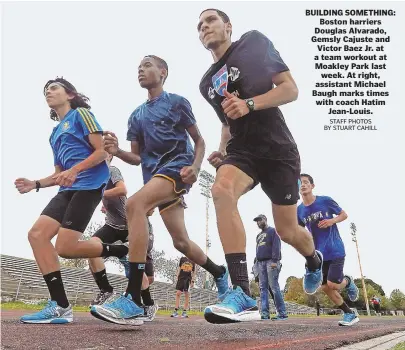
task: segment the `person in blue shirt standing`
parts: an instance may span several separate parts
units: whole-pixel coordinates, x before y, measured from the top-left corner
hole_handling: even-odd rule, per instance
[[[184,210],[185,206],[183,195],[187,194],[193,184],[197,179],[205,151],[205,142],[200,134],[189,102],[184,97],[164,91],[163,86],[168,74],[168,64],[162,59],[152,54],[143,58],[138,68],[138,79],[141,87],[148,90],[148,100],[137,108],[131,115],[128,122],[127,140],[131,142],[131,151],[127,152],[119,148],[117,135],[109,131],[105,131],[106,148],[108,152],[130,164],[142,166],[144,185],[140,190],[128,199],[126,207],[129,233],[129,281],[126,293],[113,302],[92,306],[91,313],[96,317],[119,324],[142,325],[139,317],[143,312],[141,305],[141,286],[147,256],[148,235],[146,213],[151,209],[158,207],[164,223],[172,238],[175,248],[213,275],[218,289],[219,299],[223,298],[229,292],[227,267],[214,264],[195,243],[189,239],[184,220]],[[189,136],[194,140],[195,151],[191,144]]]
[[[34,189],[38,192],[40,188],[59,186],[59,191],[42,212],[40,216],[28,233],[28,239],[32,248],[36,261],[48,287],[51,299],[42,311],[24,316],[19,320],[24,323],[54,323],[61,324],[73,321],[72,307],[67,298],[62,281],[58,256],[65,258],[86,258],[115,256],[120,257],[127,255],[128,249],[125,245],[103,244],[94,240],[86,241],[79,241],[102,197],[103,190],[110,176],[108,166],[106,162],[107,153],[104,149],[102,130],[94,116],[89,110],[88,98],[78,92],[72,84],[63,78],[57,78],[47,82],[43,91],[48,105],[51,109],[50,118],[58,123],[50,137],[50,143],[53,151],[55,172],[51,175],[35,181],[24,178],[18,178],[15,182],[16,189],[22,194],[27,193]],[[55,246],[50,241],[58,234]]]
[[[313,237],[316,249],[322,253],[324,262],[322,267],[323,279],[321,288],[328,296],[343,312],[343,319],[339,321],[339,325],[344,326],[351,326],[358,322],[359,318],[348,306],[340,295],[339,291],[346,287],[349,299],[353,302],[357,300],[359,296],[359,291],[352,277],[343,274],[344,263],[345,259],[345,247],[338,230],[337,223],[341,222],[347,219],[347,214],[331,197],[325,196],[314,195],[313,190],[315,186],[312,176],[305,174],[301,174],[301,186],[300,191],[302,198],[302,202],[298,207],[297,212],[299,224],[304,227],[306,227]]]
[[[274,301],[277,312],[277,316],[272,318],[274,320],[284,320],[288,318],[282,293],[279,284],[279,274],[281,270],[281,241],[275,229],[267,224],[267,217],[261,214],[254,218],[254,219],[261,231],[256,238],[256,255],[259,271],[259,282],[261,301],[261,319],[270,319],[268,290],[270,285],[270,287],[274,296]]]

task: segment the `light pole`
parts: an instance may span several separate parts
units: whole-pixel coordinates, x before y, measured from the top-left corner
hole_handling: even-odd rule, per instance
[[[208,257],[208,250],[211,245],[209,239],[209,206],[210,198],[212,198],[211,193],[211,189],[213,184],[215,180],[215,177],[206,171],[202,170],[199,175],[199,182],[201,193],[205,198],[206,196],[206,254]],[[210,273],[206,272],[205,289],[208,289],[209,283],[209,274]]]
[[[356,246],[358,259],[360,270],[362,283],[364,296],[365,299],[367,312],[368,316],[370,316],[370,311],[368,297],[366,287],[362,270],[362,267],[360,257],[358,244],[357,237],[356,233],[357,231],[356,225],[354,223],[350,223],[351,234],[352,236],[352,241],[355,242]]]

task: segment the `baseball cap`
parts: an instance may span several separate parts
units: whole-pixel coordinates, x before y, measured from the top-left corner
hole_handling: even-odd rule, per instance
[[[265,220],[267,221],[267,217],[263,214],[262,214],[258,215],[258,216],[254,218],[254,221]]]

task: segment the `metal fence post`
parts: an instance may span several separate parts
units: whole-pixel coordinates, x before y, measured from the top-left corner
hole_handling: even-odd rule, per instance
[[[21,274],[17,289],[15,299],[16,302],[18,299],[20,288],[22,281],[23,274],[24,272],[24,267],[21,272]]]
[[[76,306],[78,295],[79,289],[80,287],[81,277],[80,275],[77,287],[75,299],[74,306]]]

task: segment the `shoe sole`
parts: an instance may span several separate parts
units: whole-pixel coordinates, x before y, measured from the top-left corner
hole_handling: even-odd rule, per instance
[[[107,316],[98,312],[96,311],[98,310],[91,310],[90,312],[95,318],[111,323],[122,325],[139,326],[143,325],[144,321],[138,318],[124,319],[119,319]]]
[[[322,284],[322,277],[323,259],[323,254],[319,251],[315,251],[320,255],[321,259],[321,264],[320,268],[321,274],[321,278],[319,284],[314,292],[310,292],[306,291],[304,281],[305,283],[305,275],[302,282],[304,292],[308,295],[312,295],[316,294],[316,293],[321,286]]]
[[[72,323],[73,321],[73,317],[66,317],[62,318],[58,318],[43,320],[20,320],[21,323],[34,324],[63,324]]]
[[[348,294],[349,297],[349,300],[352,302],[356,302],[359,298],[359,290],[356,285],[357,292],[356,293],[356,297],[353,299],[352,300]]]
[[[145,322],[151,322],[155,319],[157,312],[159,309],[158,305],[156,305],[156,312],[154,313],[152,318],[145,316],[147,317],[141,317],[140,319],[144,321]]]
[[[339,326],[352,326],[357,323],[359,322],[359,318],[357,317],[349,323],[342,323],[342,321],[339,321]]]
[[[209,312],[204,313],[204,318],[208,321],[206,322],[217,324],[233,323],[246,322],[257,321],[261,321],[261,317],[258,311],[247,311],[237,314],[223,314],[219,313]]]

